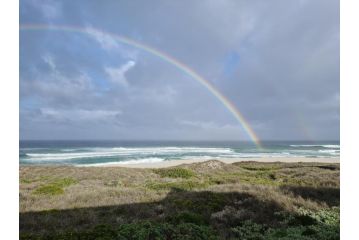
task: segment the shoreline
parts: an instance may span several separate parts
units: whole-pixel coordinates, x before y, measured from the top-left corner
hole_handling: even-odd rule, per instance
[[[79,167],[112,167],[135,168],[161,168],[172,167],[181,165],[186,164],[199,163],[208,161],[215,160],[228,164],[239,162],[263,162],[261,163],[270,162],[277,162],[290,163],[303,162],[310,163],[308,162],[321,163],[340,163],[340,157],[328,158],[324,158],[292,157],[274,157],[268,158],[262,157],[264,158],[233,158],[211,159],[203,159],[205,160],[198,159],[178,160],[164,161],[160,162],[144,163],[122,164],[120,163],[92,165],[82,166],[76,166]]]

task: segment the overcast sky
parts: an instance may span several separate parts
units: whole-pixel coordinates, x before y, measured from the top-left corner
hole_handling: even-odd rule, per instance
[[[35,31],[20,31],[20,139],[100,139],[249,140],[248,136],[240,124],[222,103],[197,81],[173,65],[156,56],[138,48],[120,42],[106,35],[98,34],[95,29],[130,38],[166,53],[194,70],[210,82],[238,108],[259,138],[263,140],[339,140],[339,0],[333,0],[242,0],[203,0],[109,1],[86,1],[25,0],[20,2],[20,24],[66,25],[80,27],[85,32]]]

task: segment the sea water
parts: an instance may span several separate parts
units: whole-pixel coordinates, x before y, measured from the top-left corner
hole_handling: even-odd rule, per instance
[[[32,141],[26,140],[20,141],[19,152],[19,156],[20,164],[54,164],[86,166],[92,166],[112,164],[122,164],[151,163],[165,161],[199,159],[204,160],[230,158],[245,158],[247,159],[264,157],[269,158],[274,157],[278,158],[285,157],[285,158],[296,157],[334,158],[340,156],[340,143],[336,141],[308,142],[288,141],[272,141],[262,142],[262,147],[260,148],[250,142],[224,142],[188,141]]]

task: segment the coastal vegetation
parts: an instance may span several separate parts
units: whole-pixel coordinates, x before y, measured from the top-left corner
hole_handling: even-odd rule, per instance
[[[161,169],[136,169],[116,167],[29,166],[20,166],[20,239],[27,239],[339,239],[340,169],[339,164],[320,163],[270,163],[242,162],[227,164],[217,161],[208,161]]]

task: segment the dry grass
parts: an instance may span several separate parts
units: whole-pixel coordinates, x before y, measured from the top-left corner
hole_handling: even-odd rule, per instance
[[[85,168],[58,166],[54,167],[44,166],[20,166],[20,233],[45,234],[72,230],[79,231],[90,228],[99,224],[107,224],[112,225],[130,223],[146,220],[158,222],[177,222],[181,219],[189,219],[200,224],[204,223],[222,234],[220,229],[228,229],[247,220],[271,226],[281,225],[281,219],[277,213],[295,214],[302,209],[317,211],[339,205],[339,164],[309,163],[265,163],[243,162],[231,164],[226,164],[216,161],[203,162],[160,170],[144,169],[131,169],[116,167],[89,167]]]

